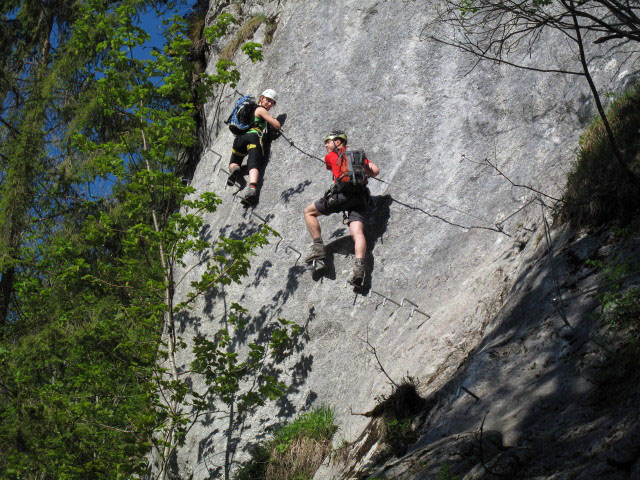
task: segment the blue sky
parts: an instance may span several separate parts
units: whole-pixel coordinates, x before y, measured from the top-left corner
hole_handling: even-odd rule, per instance
[[[188,1],[182,0],[176,8],[168,11],[160,18],[155,10],[151,9],[145,13],[141,15],[139,25],[151,36],[151,40],[143,47],[138,51],[134,51],[134,56],[139,53],[142,58],[148,58],[150,53],[154,47],[160,49],[163,43],[162,28],[162,20],[170,18],[174,15],[186,15],[191,9],[193,1]]]

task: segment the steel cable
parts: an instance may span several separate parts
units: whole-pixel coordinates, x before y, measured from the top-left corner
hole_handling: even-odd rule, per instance
[[[483,229],[498,232],[510,236],[503,228],[503,223],[531,204],[534,200],[531,200],[521,207],[515,212],[498,222],[493,223],[484,218],[478,216],[429,197],[422,194],[421,197],[428,201],[437,205],[454,211],[492,226],[475,226],[463,225],[455,223],[435,214],[433,214],[422,209],[403,202],[392,197],[392,201],[410,209],[418,210],[432,217],[443,221],[451,225],[467,229]],[[301,153],[324,164],[324,159],[312,154],[297,146],[293,140],[286,136],[281,128],[280,132],[282,137],[286,140],[289,145],[297,150]],[[390,188],[395,186],[392,183],[376,177],[368,177],[371,179],[386,184]]]

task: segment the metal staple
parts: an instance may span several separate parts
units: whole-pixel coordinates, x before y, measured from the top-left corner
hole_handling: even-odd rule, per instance
[[[430,318],[430,315],[426,313],[419,309],[419,305],[405,298],[402,298],[401,302],[401,306],[404,306],[405,301],[410,304],[416,308],[412,308],[411,311],[409,318],[413,317],[414,312],[417,312],[427,317],[428,318]]]
[[[217,166],[222,159],[222,155],[217,152],[210,147],[209,147],[204,151],[210,151],[219,157],[213,168],[214,168],[214,173]]]
[[[278,241],[275,246],[274,252],[277,252],[278,248],[280,244],[283,240],[283,238],[281,235]]]
[[[389,302],[393,303],[399,307],[403,306],[398,302],[390,298],[383,294],[372,289],[371,289],[369,293],[370,297],[372,292],[378,295],[383,298],[382,306],[386,305],[386,301],[391,301]]]
[[[527,207],[538,199],[537,197],[534,197],[531,199],[522,206],[517,210],[505,218],[495,224],[496,227],[501,229],[503,228],[503,224],[508,220]]]
[[[289,249],[293,250],[294,252],[298,253],[298,256],[294,264],[297,264],[298,260],[301,258],[302,254],[301,252],[289,244],[285,244],[285,251],[287,251]]]
[[[476,402],[480,401],[480,397],[465,387],[464,386],[460,386],[457,391],[456,396],[458,396],[460,395],[460,391],[462,391],[466,393],[475,399]]]
[[[404,307],[405,302],[413,306],[410,313],[409,318],[413,317],[414,312],[417,312],[423,315],[429,319],[431,316],[423,311],[419,309],[419,305],[406,298],[402,298],[400,302],[397,301],[373,289],[369,290],[369,297],[373,293],[383,298],[382,306],[384,306],[386,303],[388,301],[398,306],[398,308]],[[377,308],[380,304],[375,307]]]
[[[255,216],[256,217],[261,220],[264,224],[267,224],[267,220],[263,218],[259,215],[253,211],[251,211],[251,215]]]

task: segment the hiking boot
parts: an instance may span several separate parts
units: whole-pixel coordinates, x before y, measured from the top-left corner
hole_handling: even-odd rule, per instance
[[[311,263],[315,260],[321,260],[325,258],[325,245],[321,243],[312,243],[309,255],[305,258],[304,263]]]
[[[258,192],[256,188],[249,187],[248,191],[241,200],[241,203],[248,206],[252,205],[256,205],[258,202]]]
[[[365,273],[365,268],[364,264],[357,263],[353,265],[352,275],[350,279],[349,278],[349,283],[353,284],[361,287],[364,281]]]
[[[235,184],[239,182],[241,176],[240,171],[240,167],[236,166],[236,167],[232,169],[232,168],[229,169],[229,173],[227,181],[227,185],[229,186],[233,186]]]

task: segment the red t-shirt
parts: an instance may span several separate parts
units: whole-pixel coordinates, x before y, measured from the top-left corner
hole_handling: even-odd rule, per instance
[[[325,164],[327,170],[331,170],[334,178],[334,183],[340,174],[340,169],[338,163],[339,157],[339,153],[341,154],[349,147],[339,147],[338,152],[334,151],[328,153],[324,158]],[[366,157],[364,161],[366,167],[370,162]]]

